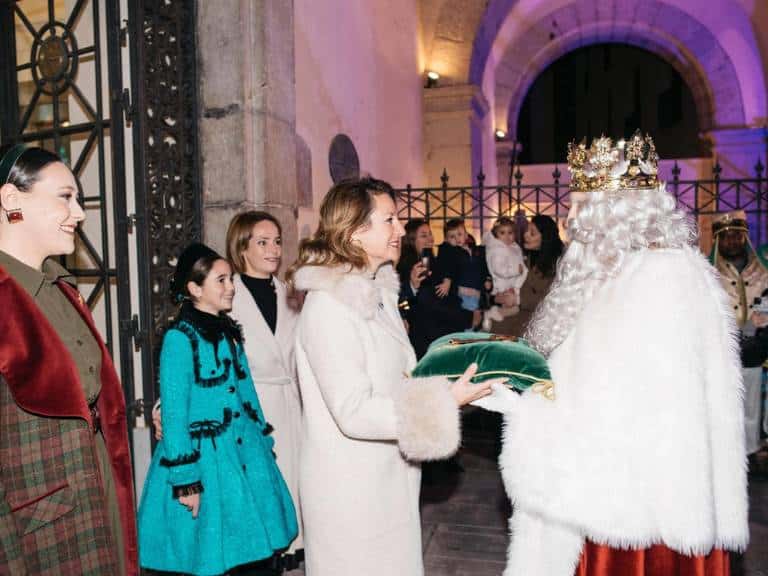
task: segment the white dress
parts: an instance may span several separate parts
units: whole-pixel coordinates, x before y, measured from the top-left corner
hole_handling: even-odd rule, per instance
[[[507,245],[495,237],[491,232],[487,232],[482,239],[486,250],[486,262],[490,273],[493,279],[493,294],[502,293],[510,289],[515,289],[518,293],[527,278],[528,270],[525,265],[522,250],[518,244]]]

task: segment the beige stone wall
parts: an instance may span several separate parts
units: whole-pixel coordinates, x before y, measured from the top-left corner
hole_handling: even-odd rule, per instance
[[[198,49],[200,84],[200,141],[202,165],[205,241],[220,250],[224,249],[226,227],[234,213],[246,209],[264,209],[275,215],[283,225],[285,263],[295,260],[297,240],[296,220],[298,199],[297,194],[293,22],[293,0],[218,0],[214,2],[198,2]]]
[[[303,236],[315,229],[319,202],[332,184],[327,163],[330,141],[338,133],[346,133],[356,145],[362,169],[397,186],[423,184],[421,74],[419,64],[417,0],[391,0],[387,2],[337,0],[294,0],[296,99],[296,130],[309,152],[312,169],[303,168],[301,173],[308,174],[300,185],[312,187],[312,206],[300,208],[299,233]]]

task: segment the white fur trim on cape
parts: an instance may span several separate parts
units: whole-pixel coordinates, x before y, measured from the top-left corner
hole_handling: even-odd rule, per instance
[[[500,464],[505,487],[521,519],[508,554],[517,574],[571,576],[580,551],[570,547],[547,546],[547,553],[559,556],[546,561],[563,567],[557,571],[538,570],[542,565],[523,530],[526,519],[540,523],[545,530],[566,527],[581,538],[619,548],[642,549],[659,542],[685,555],[708,554],[712,549],[743,550],[748,542],[747,501],[740,362],[733,318],[713,269],[700,254],[688,248],[680,250],[650,250],[628,256],[620,273],[601,287],[583,310],[567,339],[553,352],[549,360],[557,395],[553,402],[526,391],[520,398],[519,409],[506,416]]]
[[[439,460],[450,456],[455,453],[459,446],[461,437],[459,409],[454,398],[449,389],[450,383],[444,376],[406,379],[399,397],[394,400],[398,426],[398,439],[400,450],[409,460],[418,461]]]
[[[328,292],[337,300],[350,307],[367,319],[373,317],[380,302],[382,293],[397,296],[400,288],[399,278],[392,264],[384,264],[376,273],[375,277],[371,278],[369,272],[356,270],[346,266],[304,266],[296,271],[294,278],[296,289],[303,291],[311,291],[316,290]]]
[[[575,574],[584,544],[584,536],[572,527],[546,520],[539,516],[530,514],[523,510],[515,510],[510,522],[510,544],[507,557],[507,565],[502,576],[546,576],[571,575]]]

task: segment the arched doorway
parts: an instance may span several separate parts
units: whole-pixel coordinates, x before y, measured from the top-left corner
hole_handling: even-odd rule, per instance
[[[530,85],[539,74],[558,58],[578,48],[598,43],[612,42],[633,45],[653,52],[676,68],[693,92],[702,129],[707,130],[748,125],[764,113],[767,96],[762,63],[753,56],[760,53],[751,23],[746,13],[730,0],[713,0],[720,8],[702,11],[699,3],[692,0],[672,3],[668,0],[645,0],[641,3],[629,3],[607,0],[598,7],[586,0],[543,1],[527,0],[490,0],[473,45],[469,82],[482,87],[493,107],[497,125],[507,120],[508,112],[518,110]],[[731,28],[727,35],[724,30],[726,23]],[[509,133],[515,133],[514,126],[509,126]]]
[[[563,56],[551,64],[535,79],[523,100],[518,117],[509,120],[509,124],[517,127],[516,140],[522,144],[518,160],[524,164],[564,163],[568,142],[585,137],[589,140],[602,134],[614,136],[628,136],[638,129],[653,134],[661,157],[668,159],[708,156],[707,146],[700,138],[700,125],[693,93],[675,68],[652,52],[627,44],[605,43],[581,47]]]

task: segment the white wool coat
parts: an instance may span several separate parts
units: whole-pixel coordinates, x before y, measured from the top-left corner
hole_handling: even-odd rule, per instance
[[[748,541],[746,476],[744,444],[741,370],[733,317],[714,270],[697,251],[688,248],[680,250],[647,250],[628,256],[619,274],[605,283],[587,304],[566,340],[552,353],[549,361],[555,385],[554,401],[529,391],[519,396],[500,388],[479,404],[505,413],[504,443],[500,463],[505,486],[514,506],[506,575],[572,576],[585,539],[608,546],[640,549],[659,542],[683,554],[706,554],[714,548],[744,550]]]
[[[438,459],[456,451],[460,438],[458,409],[444,378],[410,379],[405,376],[415,365],[415,356],[397,309],[399,281],[390,264],[380,269],[374,278],[340,268],[305,267],[296,272],[296,288],[308,291],[297,329],[297,361],[304,411],[300,482],[305,529],[306,572],[308,576],[420,576],[423,572],[419,508],[420,468],[416,460]]]
[[[296,371],[295,354],[295,334],[298,315],[288,304],[286,284],[274,277],[277,306],[277,318],[275,334],[271,331],[251,294],[238,275],[234,277],[235,294],[231,316],[240,323],[243,329],[245,351],[254,385],[267,421],[273,426],[274,449],[277,463],[292,496],[298,516],[299,532],[289,548],[289,554],[303,547],[303,542],[298,475],[301,438],[301,403]]]
[[[528,270],[525,264],[522,249],[517,243],[508,245],[495,237],[491,232],[487,232],[483,237],[486,253],[486,262],[490,273],[493,279],[493,294],[502,293],[510,289],[520,290],[528,275]]]

